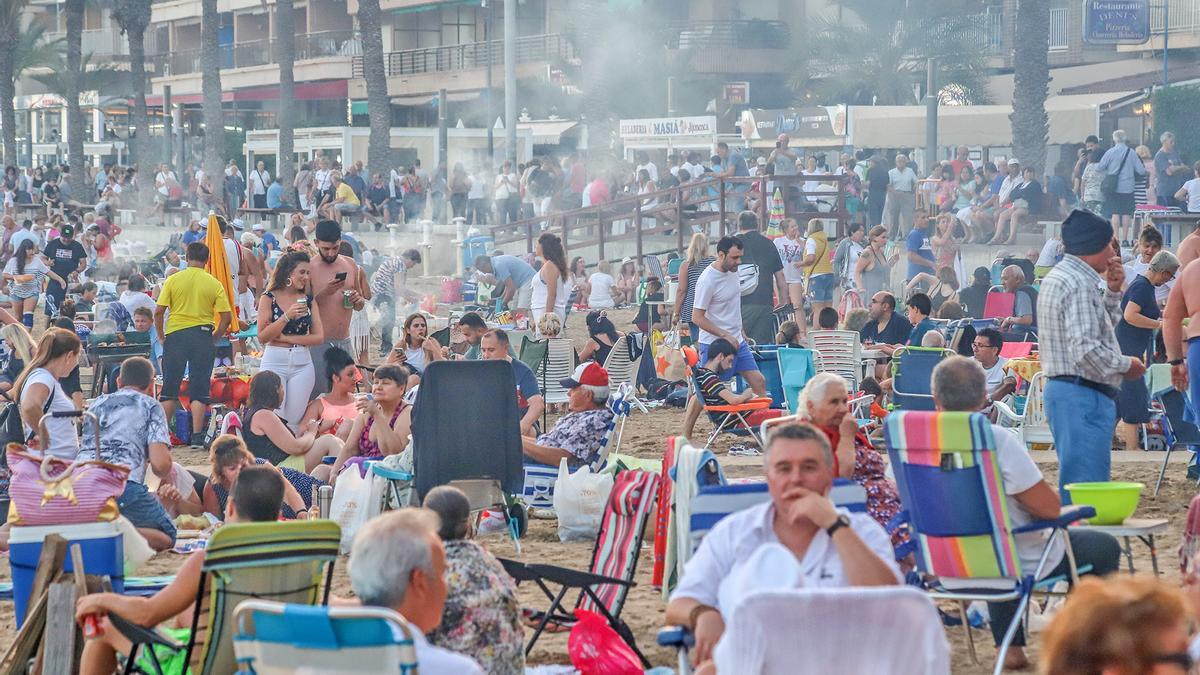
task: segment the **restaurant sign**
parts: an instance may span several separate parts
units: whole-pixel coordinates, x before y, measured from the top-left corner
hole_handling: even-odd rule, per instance
[[[717,125],[715,116],[696,116],[694,117],[652,118],[621,120],[619,126],[619,134],[621,138],[644,138],[648,137],[669,138],[712,136],[716,134]]]

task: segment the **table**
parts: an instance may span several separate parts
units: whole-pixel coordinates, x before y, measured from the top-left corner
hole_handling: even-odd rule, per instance
[[[1121,549],[1126,558],[1129,572],[1135,573],[1131,539],[1135,537],[1144,543],[1150,549],[1152,569],[1156,577],[1160,573],[1154,539],[1155,535],[1166,531],[1168,526],[1168,519],[1158,519],[1130,518],[1118,525],[1087,525],[1077,526],[1070,529],[1088,529],[1100,532],[1105,532],[1124,541]]]
[[[1178,238],[1173,237],[1176,225],[1194,227],[1200,222],[1200,214],[1171,212],[1161,213],[1149,212],[1148,217],[1153,224],[1163,232],[1165,241],[1167,245],[1180,242],[1186,236],[1187,232],[1181,232]]]
[[[1007,361],[1005,368],[1027,382],[1031,381],[1034,375],[1041,371],[1040,359],[1034,358],[1014,358]]]

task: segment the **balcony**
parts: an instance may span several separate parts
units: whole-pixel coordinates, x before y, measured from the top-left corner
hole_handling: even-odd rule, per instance
[[[1200,32],[1200,0],[1167,0],[1166,8],[1168,12],[1164,16],[1164,6],[1162,2],[1152,2],[1150,12],[1150,30],[1153,35],[1162,35],[1165,23],[1169,29],[1173,41],[1176,33],[1195,33]]]
[[[499,67],[504,61],[502,40],[488,41],[428,48],[404,50],[386,53],[384,57],[385,72],[388,77],[486,68],[489,62],[489,50],[492,64]],[[566,39],[557,34],[545,34],[517,38],[515,47],[517,63],[563,62],[574,58],[574,49]],[[353,63],[353,76],[357,78],[364,77],[362,56],[355,56]]]
[[[706,50],[716,48],[725,48],[761,50],[786,50],[790,43],[790,30],[787,23],[780,21],[746,20],[740,21],[708,22],[684,22],[668,25],[666,29],[667,33],[666,45],[669,50]]]
[[[313,59],[335,57],[350,57],[361,53],[361,46],[355,31],[326,31],[326,32],[295,35],[295,58],[297,62]],[[232,47],[222,46],[219,55],[222,69],[244,68],[276,64],[274,49],[276,38],[235,43]],[[201,49],[187,49],[156,55],[154,59],[162,59],[165,65],[163,75],[172,76],[201,72]]]
[[[128,62],[129,58],[128,42],[126,36],[122,35],[114,23],[111,28],[92,30],[83,30],[81,38],[82,48],[82,54],[92,54],[92,63]],[[66,41],[66,31],[45,32],[45,40],[50,41],[60,39]],[[151,46],[153,38],[151,30],[146,33],[147,52],[153,51]]]
[[[989,56],[1004,56],[1004,37],[1003,16],[998,8],[994,11],[990,11],[967,17],[967,43],[980,46],[985,54]]]

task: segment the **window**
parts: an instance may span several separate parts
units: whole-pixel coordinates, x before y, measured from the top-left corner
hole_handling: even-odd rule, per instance
[[[443,7],[442,12],[442,45],[467,44],[482,40],[483,31],[480,24],[477,37],[477,15],[474,7]]]
[[[1069,9],[1065,8],[1051,8],[1049,11],[1050,18],[1049,25],[1049,50],[1054,51],[1058,51],[1067,50],[1070,46],[1068,25],[1069,21]]]
[[[411,49],[437,47],[441,45],[441,27],[440,14],[437,10],[407,13],[396,16],[394,27],[394,51],[399,51]]]

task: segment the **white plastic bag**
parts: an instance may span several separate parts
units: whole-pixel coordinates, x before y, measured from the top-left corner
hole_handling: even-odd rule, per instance
[[[132,576],[149,560],[155,555],[155,551],[144,537],[139,533],[134,525],[124,516],[119,516],[116,522],[123,536],[124,564],[124,572],[126,576]]]
[[[558,476],[555,482],[553,502],[555,512],[558,518],[558,532],[561,541],[594,540],[600,527],[606,503],[613,486],[613,478],[611,474],[594,474],[587,464],[571,474],[567,467],[567,460],[563,459],[560,463]]]
[[[356,533],[361,526],[380,512],[382,496],[382,486],[368,476],[364,478],[358,466],[352,465],[340,473],[337,479],[330,509],[330,518],[341,527],[341,553],[348,553]]]

